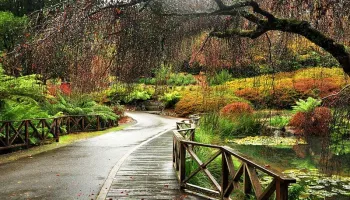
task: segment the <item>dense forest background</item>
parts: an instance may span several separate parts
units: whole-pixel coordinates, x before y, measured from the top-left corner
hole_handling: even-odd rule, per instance
[[[167,115],[186,117],[192,114],[202,114],[201,125],[194,138],[197,142],[227,145],[253,158],[264,165],[277,168],[289,175],[298,178],[298,184],[291,188],[290,199],[323,199],[327,196],[348,199],[350,188],[349,174],[350,168],[349,74],[350,70],[350,0],[259,0],[255,1],[219,0],[66,0],[0,0],[0,121],[8,121],[39,118],[49,118],[67,115],[100,115],[102,120],[118,120],[126,109],[147,110],[155,109]],[[211,184],[202,176],[197,176],[190,182],[206,187]],[[195,149],[199,156],[207,160],[212,152]],[[215,161],[212,169],[214,176],[219,176],[220,162]],[[187,161],[186,166],[190,169],[197,167]],[[334,174],[342,177],[341,181],[334,179]],[[0,138],[6,134],[0,131]]]

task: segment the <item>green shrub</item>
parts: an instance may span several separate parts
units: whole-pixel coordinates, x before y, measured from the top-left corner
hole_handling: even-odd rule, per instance
[[[189,74],[179,73],[172,73],[167,81],[167,85],[178,86],[194,84],[196,83],[196,80],[193,75]]]
[[[149,100],[151,97],[151,95],[146,92],[148,91],[139,91],[135,90],[137,91],[133,91],[130,95],[126,97],[125,102],[126,103],[128,103],[132,101],[143,100],[141,101]]]
[[[6,120],[10,121],[34,118],[45,118],[50,116],[46,110],[42,108],[42,102],[46,101],[44,93],[45,89],[41,86],[41,82],[37,80],[35,75],[25,76],[20,77],[16,78],[11,76],[4,75],[4,70],[0,67],[0,106],[0,120]]]
[[[225,83],[231,80],[232,80],[232,76],[229,72],[228,70],[224,70],[220,71],[221,72],[214,74],[216,75],[210,76],[208,77],[208,81],[210,85],[220,85]]]
[[[25,27],[28,23],[28,19],[26,16],[20,17],[16,17],[13,13],[9,12],[4,12],[0,11],[0,38],[2,38],[0,41],[0,51],[4,50],[11,51],[20,40],[22,36],[25,29]]]
[[[164,95],[159,98],[159,100],[165,103],[165,107],[168,108],[173,108],[178,101],[180,100],[181,96],[180,92],[174,91],[169,93],[164,93]]]
[[[142,83],[148,85],[155,85],[157,84],[164,85],[165,83],[170,86],[184,86],[194,84],[196,83],[196,80],[193,75],[189,74],[179,73],[169,73],[168,75],[164,77],[163,74],[161,77],[160,75],[155,78],[143,78],[139,79],[139,83]]]
[[[105,103],[109,105],[119,105],[117,104],[122,103],[126,104],[135,102],[139,101],[143,101],[151,99],[155,92],[155,89],[151,86],[146,86],[142,84],[130,85],[128,85],[119,83],[114,85],[111,88],[104,91],[95,95],[94,93],[94,98],[100,102],[101,103]]]
[[[306,192],[306,190],[305,186],[298,184],[293,184],[289,187],[288,194],[288,199],[291,200],[298,200],[305,199],[303,200],[308,200],[311,198],[307,197],[306,198],[304,197],[302,198],[300,197],[302,193]]]
[[[15,100],[17,99],[8,99],[2,100],[2,105],[0,109],[1,113],[0,117],[0,121],[14,121],[26,119],[41,118],[46,118],[50,117],[50,116],[46,110],[42,109],[42,108],[38,102],[34,101],[29,101],[22,99]]]
[[[62,113],[65,115],[100,115],[102,119],[107,120],[116,120],[120,117],[114,113],[113,109],[107,106],[99,104],[94,101],[88,96],[83,96],[77,97],[74,99],[60,95],[58,95],[58,97],[54,99],[51,100],[51,103],[46,102],[46,108],[49,112],[50,115],[55,115],[58,113]]]
[[[202,117],[200,123],[200,129],[202,134],[209,135],[214,135],[219,136],[223,138],[237,136],[253,136],[259,134],[262,127],[261,123],[256,115],[248,114],[242,114],[234,118],[234,119],[221,116],[212,112],[211,114],[207,114]],[[211,141],[206,141],[209,142]]]
[[[300,101],[297,101],[295,106],[292,106],[294,114],[295,113],[300,112],[307,113],[312,112],[317,106],[321,105],[322,100],[315,99],[311,97],[308,97],[306,101],[301,99],[298,100]]]
[[[273,116],[270,120],[269,122],[271,126],[278,127],[278,128],[282,128],[288,125],[290,120],[290,117],[280,116]]]

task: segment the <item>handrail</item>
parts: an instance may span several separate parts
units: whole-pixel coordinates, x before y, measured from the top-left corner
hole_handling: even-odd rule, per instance
[[[45,143],[50,140],[55,139],[58,143],[60,135],[84,131],[97,131],[106,129],[113,126],[118,125],[116,121],[110,120],[102,120],[101,115],[70,115],[66,116],[51,118],[45,118],[29,119],[13,121],[0,121],[0,151],[6,149],[14,148],[23,146],[29,149],[30,143],[30,137],[36,138],[39,142],[41,144]]]
[[[194,142],[195,128],[194,121],[187,121],[177,122],[177,130],[174,130],[173,143],[173,161],[174,167],[178,175],[178,180],[182,189],[195,193],[199,192],[204,193],[207,197],[221,199],[229,199],[234,190],[238,189],[238,190],[242,189],[245,194],[253,192],[257,199],[268,199],[275,193],[277,200],[288,200],[288,185],[297,181],[293,178],[287,177],[281,173],[269,168],[264,167],[246,158],[229,147]],[[190,180],[201,171],[203,172],[210,181],[213,187],[211,188],[204,188],[190,183]],[[213,176],[211,171],[208,169],[208,165],[218,158],[221,159],[221,171],[219,181]],[[206,161],[202,161],[196,153],[196,149],[201,147],[209,148],[216,152]],[[264,188],[259,180],[258,173],[259,171],[273,178],[271,182]],[[199,167],[195,170],[190,172],[186,171],[186,163],[190,159],[195,162]],[[235,167],[234,164],[233,159],[238,160],[241,164]],[[190,133],[190,137],[186,134]]]
[[[0,120],[0,123],[7,122],[20,122],[28,120],[41,120],[45,119],[46,120],[50,120],[62,118],[69,117],[82,117],[87,116],[85,117],[92,116],[101,116],[99,115],[65,115],[63,116],[56,117],[42,118],[36,118],[30,119],[14,120]]]

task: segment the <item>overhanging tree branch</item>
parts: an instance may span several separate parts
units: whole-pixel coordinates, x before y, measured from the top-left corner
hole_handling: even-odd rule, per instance
[[[284,32],[293,33],[303,36],[312,42],[321,47],[326,51],[330,53],[339,62],[345,73],[350,74],[350,53],[346,49],[344,45],[338,43],[333,39],[327,36],[311,26],[309,22],[292,19],[285,19],[276,17],[272,14],[267,11],[262,9],[257,2],[253,1],[245,1],[236,3],[230,6],[226,6],[221,0],[214,0],[220,9],[214,12],[214,13],[230,15],[231,11],[233,16],[238,14],[242,17],[256,25],[256,28],[252,30],[243,30],[238,28],[221,31],[214,31],[209,34],[213,37],[226,38],[236,36],[245,37],[255,39],[259,37],[265,33],[269,31],[280,31]],[[241,11],[237,11],[238,8],[251,7],[255,14],[245,10]],[[259,14],[265,18],[259,18],[256,14]]]

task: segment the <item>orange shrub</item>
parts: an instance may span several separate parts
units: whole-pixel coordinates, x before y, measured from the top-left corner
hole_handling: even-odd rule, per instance
[[[301,134],[306,136],[311,135],[322,136],[327,135],[329,131],[329,127],[332,117],[331,111],[329,108],[325,107],[316,107],[313,112],[308,113],[300,112],[296,113],[292,118],[289,125],[294,127],[297,134]]]
[[[285,85],[283,86],[278,86],[274,89],[269,91],[265,97],[264,101],[265,101],[268,106],[268,107],[281,108],[290,108],[292,104],[293,106],[297,100],[303,98],[303,95],[299,93],[294,89],[289,86]]]
[[[249,101],[254,105],[256,106],[260,106],[264,101],[263,92],[258,89],[254,88],[246,88],[239,90],[234,93],[239,97],[243,98]]]
[[[199,92],[188,92],[190,93],[183,94],[182,97],[179,102],[176,103],[175,108],[175,112],[179,116],[183,117],[192,114],[207,112],[214,111],[218,111],[223,107],[229,103],[231,102],[235,102],[246,101],[233,95],[229,95],[229,94],[218,96],[220,95],[205,95],[205,99],[203,94]]]
[[[299,92],[303,94],[307,94],[309,96],[319,97],[323,97],[338,91],[341,89],[341,85],[337,84],[337,80],[336,80],[332,78],[316,79],[308,78],[303,78],[305,79],[300,79],[296,80],[294,84],[294,88]]]
[[[244,102],[236,102],[229,104],[222,108],[220,113],[226,116],[241,114],[248,114],[253,113],[254,110],[253,109],[248,103]]]
[[[279,86],[275,88],[276,89],[265,91],[259,91],[258,89],[248,88],[236,91],[236,95],[250,101],[255,107],[260,108],[268,107],[281,108],[288,108],[295,103],[295,101],[303,97],[299,93],[289,86]]]
[[[303,99],[309,97],[319,98],[320,97],[324,97],[337,92],[341,90],[342,84],[338,79],[334,78],[315,79],[311,78],[300,78],[302,79],[297,79],[292,82],[279,85],[276,85],[274,89],[265,90],[257,88],[246,88],[238,90],[234,93],[238,96],[250,101],[255,107],[259,108],[263,107],[278,108],[289,108],[299,99]]]

